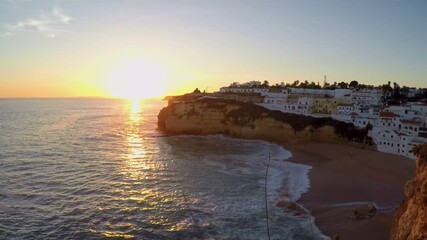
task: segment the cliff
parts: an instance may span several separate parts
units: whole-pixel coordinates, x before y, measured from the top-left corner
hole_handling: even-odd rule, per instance
[[[422,145],[414,148],[414,153],[417,157],[416,162],[416,170],[415,177],[406,184],[405,191],[406,200],[401,205],[399,209],[397,210],[395,220],[391,232],[390,240],[422,240],[427,239],[427,142]]]
[[[170,100],[168,106],[161,110],[158,116],[158,128],[170,134],[195,134],[199,135],[216,134],[224,134],[234,137],[250,139],[259,139],[276,142],[285,143],[294,143],[308,141],[313,141],[335,143],[351,142],[361,144],[369,142],[367,135],[367,129],[362,129],[356,128],[353,124],[337,121],[330,118],[318,118],[269,110],[260,106],[254,104],[214,98],[205,98],[202,99],[186,101],[176,101]]]

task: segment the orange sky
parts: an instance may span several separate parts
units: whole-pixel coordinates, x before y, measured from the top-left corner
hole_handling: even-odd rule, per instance
[[[212,92],[233,82],[262,81],[267,80],[271,83],[291,83],[295,80],[321,82],[326,74],[330,83],[356,80],[360,83],[378,85],[389,82],[396,82],[402,86],[426,87],[427,37],[427,5],[423,0],[407,4],[403,2],[339,1],[282,1],[252,2],[248,5],[246,1],[188,1],[184,2],[166,1],[49,1],[36,0],[32,1],[0,1],[0,97],[148,97],[178,94],[192,91],[196,88]]]

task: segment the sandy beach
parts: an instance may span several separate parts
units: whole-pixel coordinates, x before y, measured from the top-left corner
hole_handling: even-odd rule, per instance
[[[348,240],[365,239],[379,240],[388,239],[392,221],[394,208],[398,206],[404,198],[404,186],[407,180],[413,177],[415,172],[415,164],[413,160],[400,156],[388,154],[366,149],[361,149],[349,146],[318,143],[308,143],[297,145],[288,145],[284,147],[290,150],[294,156],[289,161],[313,166],[309,174],[311,187],[298,202],[307,208],[315,218],[315,223],[323,233],[332,238],[337,235],[342,239]],[[374,217],[367,219],[352,219],[355,210],[366,208],[367,202],[374,202],[379,210]]]

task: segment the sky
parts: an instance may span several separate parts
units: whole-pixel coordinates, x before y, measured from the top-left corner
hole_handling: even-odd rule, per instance
[[[307,80],[322,83],[325,74],[329,83],[356,80],[360,83],[378,85],[389,81],[412,87],[427,87],[427,0],[345,0],[284,0],[280,1],[194,0],[155,0],[151,1],[137,0],[0,0],[0,97],[148,97],[179,94],[192,91],[196,88],[212,92],[233,82],[261,81],[268,80],[271,84],[283,82],[288,83]]]

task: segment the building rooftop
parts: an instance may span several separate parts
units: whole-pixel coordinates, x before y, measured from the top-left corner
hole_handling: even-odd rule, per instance
[[[413,120],[401,120],[401,123],[411,125],[422,125],[422,122],[421,121]]]
[[[381,111],[379,115],[381,116],[379,117],[386,118],[391,118],[397,117],[401,116],[392,112],[387,112]]]

